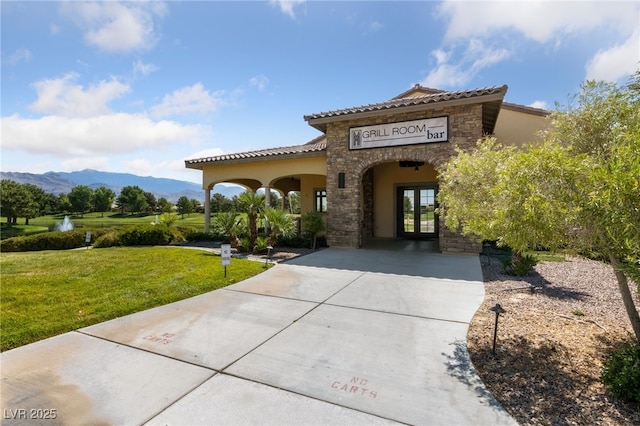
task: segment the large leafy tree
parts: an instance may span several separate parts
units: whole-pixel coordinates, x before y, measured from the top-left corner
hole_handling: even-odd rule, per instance
[[[184,215],[187,214],[187,215],[193,212],[194,211],[194,207],[192,202],[189,198],[185,196],[181,196],[178,200],[176,204],[176,207],[179,214],[181,214],[181,215],[184,220]]]
[[[108,188],[103,186],[101,186],[94,191],[93,198],[93,205],[95,210],[101,213],[101,217],[103,217],[105,211],[110,211],[116,196],[115,192]]]
[[[480,239],[496,240],[501,244],[511,246],[517,254],[534,247],[559,247],[579,253],[592,252],[608,260],[614,269],[622,297],[636,337],[640,343],[640,317],[631,297],[629,280],[640,283],[640,75],[637,73],[628,85],[620,88],[612,84],[586,82],[574,100],[575,104],[552,113],[553,125],[542,145],[519,150],[512,147],[502,147],[493,140],[482,141],[472,152],[460,152],[440,169],[440,212],[449,228]]]
[[[91,203],[93,195],[93,190],[89,187],[85,185],[78,185],[73,187],[68,195],[68,199],[71,204],[73,212],[82,215],[91,208]]]
[[[117,202],[123,212],[127,210],[133,213],[144,212],[148,205],[146,196],[144,190],[138,186],[124,186],[121,190],[119,197],[117,198]]]
[[[171,213],[173,209],[173,204],[163,197],[160,197],[157,201],[157,209],[162,213]]]
[[[6,216],[8,224],[17,224],[17,217],[25,217],[25,212],[28,212],[34,203],[32,194],[27,190],[25,186],[11,180],[3,179],[0,183],[0,208],[2,216]]]
[[[210,203],[211,201],[211,212],[229,212],[233,211],[233,205],[232,200],[220,193],[214,193],[211,198]]]

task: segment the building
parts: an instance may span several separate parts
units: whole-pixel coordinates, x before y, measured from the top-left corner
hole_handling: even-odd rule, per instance
[[[300,191],[302,214],[314,210],[322,212],[327,223],[327,241],[330,246],[358,248],[372,238],[400,238],[430,240],[439,251],[480,252],[480,245],[446,229],[434,211],[437,207],[438,178],[436,169],[454,155],[456,147],[464,150],[472,148],[483,135],[493,135],[503,144],[521,144],[538,141],[538,132],[547,128],[546,111],[503,102],[508,86],[500,86],[471,90],[448,92],[417,86],[385,102],[307,115],[303,119],[324,134],[306,144],[189,160],[185,162],[187,168],[202,170],[203,186],[205,190],[205,225],[208,230],[211,192],[214,185],[223,182],[239,184],[252,191],[264,188],[269,205],[270,190],[276,190],[284,195],[291,191]]]

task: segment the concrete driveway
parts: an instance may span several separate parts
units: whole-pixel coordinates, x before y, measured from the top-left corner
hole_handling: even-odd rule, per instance
[[[375,250],[355,250],[330,248],[280,264],[255,277],[217,291],[75,331],[3,353],[1,393],[3,424],[75,424],[230,425],[377,424],[462,425],[516,425],[488,392],[472,367],[466,348],[466,335],[469,322],[485,296],[478,256]]]

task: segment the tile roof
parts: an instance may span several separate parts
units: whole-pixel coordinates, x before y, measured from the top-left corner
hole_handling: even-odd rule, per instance
[[[444,102],[473,102],[477,98],[488,97],[492,104],[485,104],[486,110],[483,114],[483,125],[485,132],[491,133],[504,96],[507,90],[507,85],[489,87],[477,89],[448,92],[417,85],[388,101],[303,116],[312,126],[324,130],[326,125],[315,125],[310,121],[320,121],[324,123],[349,115],[364,113],[378,113],[399,108],[410,107],[415,107]],[[186,167],[200,169],[203,165],[220,162],[235,162],[252,161],[280,156],[320,155],[326,151],[326,135],[320,136],[302,145],[273,148],[195,159],[185,160]],[[503,103],[514,109],[527,109],[531,113],[544,114],[544,111],[518,105]],[[476,101],[483,102],[482,98]]]
[[[355,107],[329,111],[303,116],[306,121],[326,118],[330,118],[360,113],[383,111],[398,108],[431,104],[440,102],[462,100],[468,100],[479,97],[491,95],[505,95],[508,86],[504,85],[477,89],[447,92],[424,88],[425,91],[432,92],[421,96],[407,97],[397,97],[387,101]],[[414,88],[398,96],[405,95],[417,89],[424,89],[420,86],[415,86]]]
[[[206,163],[208,164],[217,162],[244,161],[250,161],[268,157],[292,155],[311,154],[320,153],[326,151],[326,138],[324,134],[304,144],[292,146],[264,149],[239,153],[235,153],[197,159],[185,160],[185,164],[187,168],[199,168]]]

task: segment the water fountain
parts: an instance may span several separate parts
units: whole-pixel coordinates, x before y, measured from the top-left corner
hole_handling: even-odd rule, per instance
[[[72,222],[70,221],[69,217],[65,215],[63,222],[56,224],[56,230],[61,231],[66,231],[73,230],[74,226]]]

